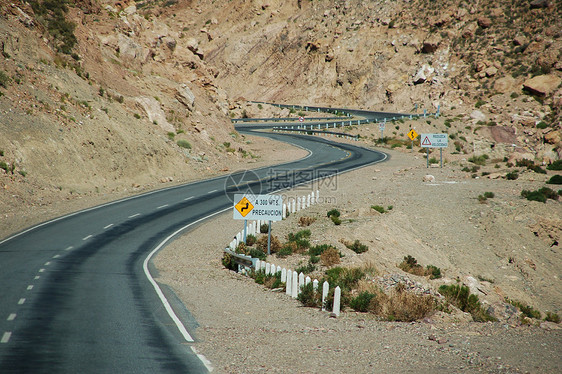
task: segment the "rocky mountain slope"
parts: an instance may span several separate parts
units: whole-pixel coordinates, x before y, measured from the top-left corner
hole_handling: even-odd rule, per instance
[[[424,0],[400,1],[244,1],[133,0],[10,1],[0,3],[0,44],[3,56],[0,65],[0,188],[0,211],[6,219],[16,216],[21,207],[46,205],[58,200],[90,196],[94,198],[143,189],[243,167],[261,155],[252,153],[251,144],[235,133],[228,117],[256,113],[244,100],[277,101],[412,112],[434,111],[439,107],[444,116],[430,125],[432,131],[447,131],[459,138],[454,153],[492,152],[494,157],[525,157],[548,163],[561,157],[562,5],[550,0],[519,1],[439,2]]]

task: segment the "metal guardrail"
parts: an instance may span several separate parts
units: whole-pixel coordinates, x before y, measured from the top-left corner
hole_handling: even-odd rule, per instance
[[[256,258],[252,258],[251,256],[247,256],[245,255],[236,253],[229,248],[228,247],[224,249],[224,252],[232,256],[237,264],[248,268],[254,268],[255,270],[256,263],[258,259]]]
[[[230,121],[234,123],[243,122],[292,122],[299,121],[299,117],[281,117],[279,118],[234,118]],[[303,117],[303,121],[317,121],[340,120],[338,117]]]
[[[337,137],[344,137],[352,139],[357,140],[359,139],[359,135],[352,135],[345,133],[320,130],[302,129],[276,127],[272,130],[278,132],[303,132],[309,135],[311,135],[315,133],[320,134],[333,135]]]

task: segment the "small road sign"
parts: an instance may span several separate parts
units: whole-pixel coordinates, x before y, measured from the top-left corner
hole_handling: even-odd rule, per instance
[[[379,129],[380,131],[384,131],[385,129],[385,122],[380,122],[379,125]]]
[[[251,212],[254,207],[246,197],[245,196],[235,205],[235,209],[239,212],[242,217],[246,217],[247,214]]]
[[[421,141],[420,145],[424,148],[444,148],[448,147],[448,134],[421,134]]]
[[[240,194],[234,194],[234,202],[233,219],[253,220],[263,220],[278,221],[282,220],[282,199],[280,195],[262,195]]]
[[[304,117],[300,116],[299,118],[299,122],[303,122],[304,121]]]
[[[412,141],[416,139],[418,136],[418,134],[413,128],[407,135]]]

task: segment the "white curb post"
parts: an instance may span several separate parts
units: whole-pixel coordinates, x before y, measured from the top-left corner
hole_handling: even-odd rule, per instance
[[[315,204],[315,193],[314,190],[311,194],[311,204]]]
[[[291,295],[293,298],[297,298],[298,294],[298,275],[296,271],[293,271],[292,277],[291,288]]]
[[[287,271],[284,267],[281,271],[281,282],[283,283],[287,283]]]
[[[261,268],[261,260],[258,259],[256,260],[255,271],[259,271]]]
[[[275,274],[280,273],[281,273],[282,270],[280,266],[278,264],[276,268]]]
[[[305,283],[304,280],[304,275],[302,272],[299,274],[298,289],[297,291],[299,295],[302,291],[302,287],[303,288]]]
[[[311,279],[308,275],[305,279],[305,285],[308,285],[311,281]]]
[[[322,295],[322,311],[325,311],[325,302],[328,295],[329,289],[329,284],[326,280],[323,284]]]
[[[292,204],[291,213],[295,213],[296,209],[296,202],[294,198],[293,198],[291,202]]]
[[[268,275],[269,275],[271,270],[271,266],[270,263],[266,263],[265,266],[265,274]]]
[[[292,292],[292,272],[289,268],[286,273],[286,294],[290,296]]]
[[[318,289],[318,283],[319,283],[317,279],[316,278],[313,282],[313,287],[314,291],[317,291]]]
[[[339,286],[337,286],[334,293],[333,313],[337,316],[341,315],[340,314],[340,306],[341,290]]]
[[[311,203],[311,198],[310,194],[308,195],[307,196],[306,206],[307,208],[310,207]]]
[[[316,193],[316,197],[315,200],[317,204],[319,201],[319,190],[317,190]]]
[[[282,218],[285,219],[287,215],[287,205],[284,203],[283,205]]]

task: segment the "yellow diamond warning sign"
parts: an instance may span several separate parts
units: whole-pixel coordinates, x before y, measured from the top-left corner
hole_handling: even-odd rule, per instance
[[[418,134],[413,128],[407,135],[412,141],[416,139],[418,136]]]
[[[251,212],[254,207],[248,199],[244,196],[235,206],[235,209],[245,218],[247,214]]]

